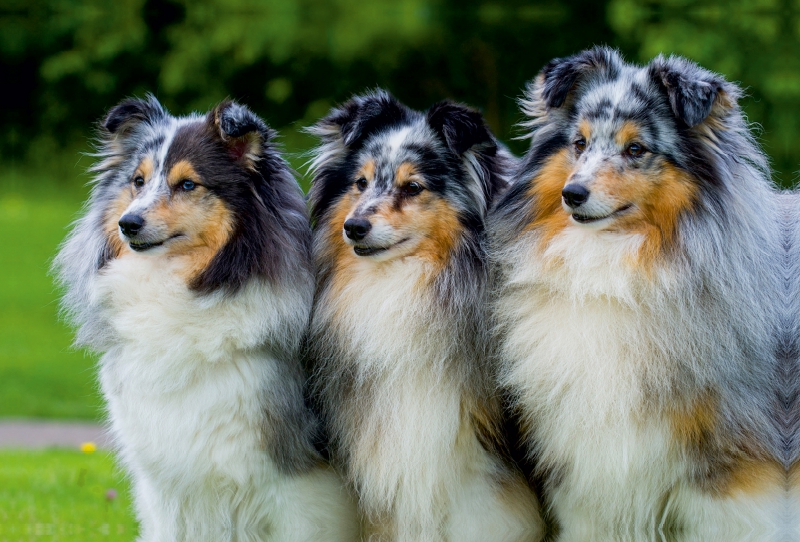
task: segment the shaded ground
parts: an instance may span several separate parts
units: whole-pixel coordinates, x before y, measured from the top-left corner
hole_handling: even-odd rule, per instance
[[[100,448],[110,449],[110,441],[104,429],[100,425],[86,423],[16,420],[0,420],[0,448],[23,449],[64,448],[79,449],[83,443],[91,442]]]

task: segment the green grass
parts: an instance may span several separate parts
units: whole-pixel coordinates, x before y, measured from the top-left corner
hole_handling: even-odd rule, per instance
[[[137,528],[131,510],[131,501],[127,482],[115,465],[111,455],[103,452],[84,454],[78,451],[50,450],[46,451],[0,451],[0,542],[17,542],[35,540],[89,542],[103,540],[125,542],[135,539]],[[106,495],[113,488],[117,497],[110,501]]]
[[[76,215],[86,194],[84,190],[63,188],[45,179],[0,178],[0,417],[26,417],[76,419],[92,419],[98,417],[101,401],[95,385],[95,359],[71,348],[72,332],[58,317],[58,294],[48,273],[49,264],[66,232],[66,227]]]

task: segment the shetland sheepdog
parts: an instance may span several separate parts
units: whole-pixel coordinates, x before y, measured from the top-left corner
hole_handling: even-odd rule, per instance
[[[170,116],[153,97],[126,100],[112,109],[102,123],[95,182],[84,216],[77,221],[57,257],[56,267],[66,290],[64,306],[79,326],[77,343],[101,351],[100,380],[120,458],[132,480],[142,541],[353,541],[358,537],[356,511],[339,477],[323,465],[313,446],[315,424],[304,402],[300,344],[310,313],[314,288],[311,254],[311,233],[302,194],[287,165],[270,141],[274,133],[245,106],[226,101],[206,115]]]
[[[484,248],[484,218],[491,201],[507,185],[503,174],[511,157],[499,147],[478,112],[456,103],[440,102],[423,114],[408,108],[383,90],[352,98],[310,129],[322,139],[311,165],[314,176],[310,193],[318,290],[309,337],[312,388],[323,412],[333,457],[358,495],[365,539],[376,541],[536,541],[540,529],[536,500],[520,473],[505,460],[500,408],[488,359],[485,313],[487,264]]]
[[[509,189],[490,214],[490,247],[497,294],[493,304],[501,363],[500,382],[511,391],[539,477],[544,480],[544,505],[559,528],[559,540],[651,540],[672,532],[682,540],[769,540],[782,536],[786,473],[775,407],[779,368],[782,237],[777,201],[765,158],[752,137],[737,101],[742,92],[734,85],[684,59],[658,57],[644,67],[627,64],[613,49],[597,48],[550,62],[529,86],[522,104],[531,143]]]

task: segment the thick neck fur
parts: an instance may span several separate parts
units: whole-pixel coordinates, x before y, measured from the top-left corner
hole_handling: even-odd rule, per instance
[[[253,279],[234,294],[223,293],[199,294],[189,289],[171,259],[134,255],[110,261],[96,277],[93,304],[105,324],[104,343],[106,352],[101,361],[101,377],[107,394],[114,396],[118,385],[162,403],[168,402],[180,410],[180,402],[202,394],[210,402],[207,389],[215,382],[228,382],[215,396],[225,405],[233,400],[239,410],[239,419],[248,419],[278,467],[291,471],[305,470],[318,461],[309,444],[313,426],[302,400],[302,374],[297,356],[297,347],[308,319],[310,288],[299,283],[289,286]]]
[[[486,394],[487,378],[479,364],[480,327],[484,273],[478,246],[463,242],[444,269],[437,269],[425,260],[409,257],[379,264],[356,261],[344,271],[333,270],[321,284],[311,329],[317,391],[321,394],[331,431],[336,459],[344,463],[369,515],[391,513],[399,521],[441,521],[433,510],[448,500],[446,479],[457,475],[465,461],[454,456],[459,448],[481,454],[473,431],[464,424],[473,400]],[[435,527],[416,525],[425,533]]]
[[[256,279],[251,280],[241,291],[231,295],[221,291],[210,294],[199,294],[189,289],[173,259],[133,255],[112,261],[99,274],[96,280],[95,301],[99,311],[108,323],[108,339],[116,348],[146,350],[137,360],[151,363],[161,379],[174,363],[174,370],[191,379],[192,368],[201,371],[207,364],[226,363],[235,352],[262,350],[280,356],[295,355],[301,331],[307,319],[307,311],[298,310],[303,304],[304,293]],[[176,386],[177,382],[170,378],[154,385]]]

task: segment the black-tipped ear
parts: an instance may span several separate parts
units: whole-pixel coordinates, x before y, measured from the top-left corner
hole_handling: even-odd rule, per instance
[[[326,138],[341,138],[345,146],[351,147],[360,142],[380,128],[385,128],[400,123],[408,117],[409,110],[386,91],[378,90],[367,95],[354,97],[333,111],[312,128],[311,132]]]
[[[244,161],[251,167],[262,154],[264,144],[271,139],[273,133],[264,121],[247,107],[232,101],[224,101],[212,110],[208,118],[219,139],[226,145],[231,156],[238,161]]]
[[[723,92],[728,99],[722,101],[729,104],[738,97],[738,91],[735,85],[726,82],[722,77],[701,68],[692,62],[679,57],[666,58],[659,56],[650,63],[649,70],[650,75],[654,82],[666,92],[673,112],[677,118],[689,127],[697,126],[707,119],[711,113],[715,102]]]
[[[102,127],[111,134],[119,134],[142,122],[151,124],[164,118],[167,114],[156,98],[152,95],[148,95],[146,99],[128,99],[124,100],[110,110],[102,123]]]
[[[549,62],[542,70],[537,78],[537,84],[541,86],[541,94],[548,108],[558,108],[562,106],[570,93],[582,77],[592,74],[604,75],[611,79],[617,77],[622,60],[618,52],[607,47],[596,47],[566,58],[557,58]]]
[[[481,113],[467,106],[447,101],[442,101],[432,106],[427,113],[427,122],[455,154],[460,155],[476,145],[490,143],[494,144],[493,138]]]

